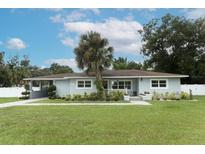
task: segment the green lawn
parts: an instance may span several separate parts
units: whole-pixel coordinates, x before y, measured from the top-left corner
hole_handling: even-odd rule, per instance
[[[4,97],[6,98],[0,98],[0,103],[6,103],[10,102],[19,101],[19,98],[15,97],[8,97],[10,98]]]
[[[0,144],[205,144],[205,97],[198,97],[199,101],[198,102],[184,101],[154,103],[150,106],[20,106],[0,109]]]

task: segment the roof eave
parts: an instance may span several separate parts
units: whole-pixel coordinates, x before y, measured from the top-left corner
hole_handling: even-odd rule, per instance
[[[108,76],[106,77],[106,76],[102,78],[184,78],[189,77],[189,75],[180,75],[172,76],[174,75],[170,76],[169,75],[165,76]],[[27,81],[30,80],[36,81],[41,80],[64,80],[69,79],[84,78],[96,78],[92,76],[91,77],[87,76],[83,77],[77,76],[72,76],[74,77],[70,77],[56,78],[42,78],[44,77],[40,78],[28,78],[22,79],[26,81],[27,79]]]

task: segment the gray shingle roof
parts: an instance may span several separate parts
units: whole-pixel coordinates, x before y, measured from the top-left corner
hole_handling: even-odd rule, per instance
[[[153,77],[151,76],[156,77],[188,77],[187,75],[183,75],[170,73],[166,73],[150,71],[134,70],[135,69],[131,70],[106,70],[103,72],[103,76],[104,78],[115,77]],[[87,74],[83,72],[81,73],[70,73],[58,74],[45,76],[41,76],[32,78],[27,78],[23,80],[29,80],[52,79],[76,78],[79,77],[95,77],[95,73],[93,72]]]

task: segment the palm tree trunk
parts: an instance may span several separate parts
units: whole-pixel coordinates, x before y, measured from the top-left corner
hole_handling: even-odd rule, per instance
[[[102,76],[101,71],[97,69],[96,72],[96,85],[98,93],[100,96],[100,98],[101,96],[104,101],[106,99],[105,90],[104,89]]]

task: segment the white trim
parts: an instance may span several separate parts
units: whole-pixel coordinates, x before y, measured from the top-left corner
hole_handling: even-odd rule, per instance
[[[150,79],[150,89],[168,89],[168,79],[154,79]],[[166,82],[166,87],[152,87],[152,81],[154,80],[158,80],[158,84],[159,86],[159,81],[161,80],[165,80]]]
[[[179,76],[175,75],[177,76],[116,76],[102,77],[106,79],[106,78],[110,79],[108,78],[180,78],[189,77],[189,75],[177,75]]]
[[[93,85],[92,80],[86,79],[88,80],[76,80],[76,89],[92,89],[93,87]],[[78,87],[78,81],[84,81],[84,87]],[[91,83],[91,87],[85,87],[85,81],[90,81]]]

